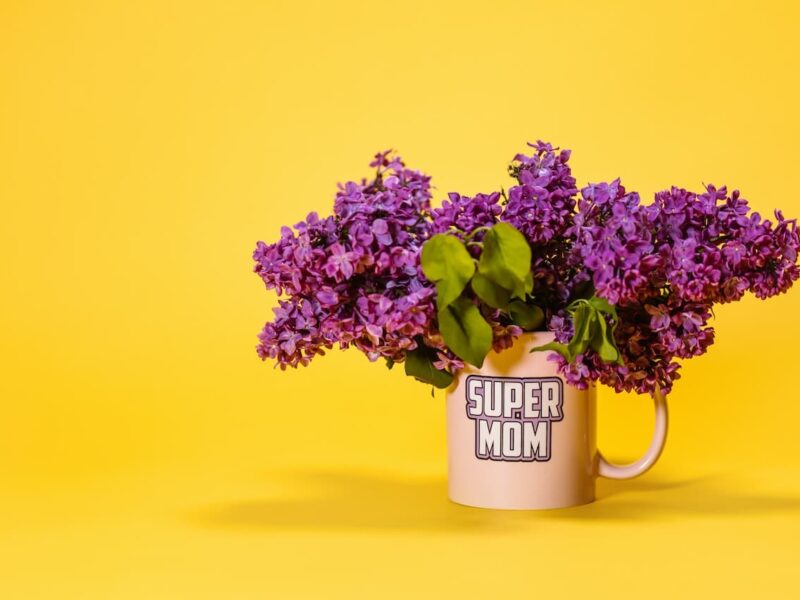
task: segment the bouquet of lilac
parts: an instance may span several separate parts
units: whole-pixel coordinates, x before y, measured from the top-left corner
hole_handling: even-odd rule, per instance
[[[331,217],[312,214],[292,229],[283,227],[280,240],[272,244],[259,243],[254,253],[255,271],[280,296],[274,319],[261,331],[258,352],[262,359],[272,358],[283,368],[304,365],[334,346],[359,348],[370,360],[385,359],[389,367],[404,361],[407,374],[438,387],[447,387],[465,362],[480,366],[488,352],[505,350],[524,331],[546,329],[554,332],[556,341],[535,350],[550,351],[566,381],[582,389],[596,380],[619,391],[668,392],[679,375],[679,360],[703,354],[715,338],[710,324],[713,304],[738,300],[749,290],[762,299],[786,291],[800,275],[796,262],[799,240],[795,222],[776,211],[772,222],[751,211],[739,192],[708,185],[701,194],[674,187],[656,194],[652,204],[643,204],[636,192],[628,192],[618,179],[577,189],[569,164],[570,152],[539,141],[529,155],[517,154],[508,170],[515,183],[507,190],[466,197],[452,192],[439,208],[431,208],[430,178],[385,151],[374,156],[375,177],[339,186]]]

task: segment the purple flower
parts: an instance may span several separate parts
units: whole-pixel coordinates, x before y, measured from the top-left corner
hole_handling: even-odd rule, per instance
[[[336,278],[338,281],[349,278],[353,275],[357,258],[354,252],[348,252],[340,243],[334,243],[329,248],[330,254],[325,264],[325,271],[328,276]]]
[[[332,216],[323,218],[313,212],[293,229],[284,226],[279,240],[273,244],[258,243],[254,253],[255,269],[267,287],[287,297],[281,300],[273,321],[266,324],[259,338],[258,352],[262,359],[273,358],[282,368],[305,365],[334,344],[341,348],[356,347],[371,360],[383,357],[402,361],[407,351],[416,347],[418,339],[435,333],[435,294],[433,285],[420,275],[419,258],[422,245],[431,234],[429,177],[405,167],[400,159],[387,152],[377,154],[371,166],[376,167],[376,177],[370,181],[348,182],[338,187]],[[454,359],[448,349],[442,348],[444,354]]]
[[[796,224],[777,210],[773,221],[753,212],[738,191],[709,185],[700,193],[675,187],[656,193],[651,204],[643,204],[638,193],[627,191],[619,179],[585,185],[579,192],[569,164],[571,153],[539,140],[528,155],[518,153],[509,169],[515,183],[505,191],[467,196],[451,192],[438,208],[431,209],[430,177],[409,168],[391,151],[377,153],[370,166],[375,169],[373,178],[339,184],[331,215],[324,218],[313,212],[293,227],[281,227],[279,239],[270,245],[259,241],[253,253],[254,270],[280,297],[274,318],[259,334],[258,355],[275,360],[281,368],[303,366],[332,347],[358,347],[371,361],[383,357],[398,362],[422,343],[437,350],[436,368],[456,371],[464,365],[447,347],[438,329],[435,287],[424,276],[419,265],[422,246],[434,233],[449,233],[471,241],[470,250],[477,259],[484,230],[499,222],[510,223],[526,237],[532,249],[533,300],[545,310],[547,326],[563,344],[570,340],[574,328],[566,308],[574,298],[595,294],[617,306],[614,338],[621,354],[621,364],[604,362],[590,349],[569,364],[559,354],[552,355],[568,382],[582,388],[597,380],[619,391],[651,392],[658,387],[667,393],[680,375],[679,360],[703,354],[715,339],[710,323],[713,305],[738,300],[748,291],[763,299],[787,291],[800,275],[796,262],[800,244]],[[493,349],[503,351],[522,333],[506,312],[482,306],[481,311],[493,330]]]
[[[387,222],[383,219],[378,218],[372,224],[372,232],[380,245],[385,246],[391,245],[393,240]]]
[[[655,306],[648,304],[644,308],[649,315],[651,315],[650,322],[650,327],[651,331],[656,332],[663,331],[669,328],[671,324],[670,314],[666,306],[663,305],[659,306]]]
[[[473,197],[463,196],[456,193],[450,193],[447,200],[443,200],[442,207],[432,210],[433,226],[433,232],[438,233],[452,232],[463,235],[471,232],[480,227],[489,227],[497,222],[499,216],[502,212],[502,208],[499,203],[501,194],[496,192],[491,194],[478,194]],[[482,235],[475,238],[480,239]]]

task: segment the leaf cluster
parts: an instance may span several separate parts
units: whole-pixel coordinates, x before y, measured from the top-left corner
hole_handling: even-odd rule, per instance
[[[571,315],[574,329],[572,338],[566,344],[555,341],[532,349],[531,351],[555,351],[562,355],[567,361],[571,362],[590,348],[596,352],[604,362],[622,364],[621,356],[614,339],[614,331],[619,320],[615,306],[611,305],[608,301],[595,295],[588,299],[577,299],[568,306],[567,311]],[[610,327],[607,318],[612,319],[613,323]]]
[[[482,251],[478,260],[473,259],[464,241],[453,235],[439,234],[433,236],[422,246],[421,265],[426,277],[437,286],[437,313],[439,329],[448,348],[463,361],[480,368],[492,347],[493,331],[481,312],[480,303],[505,312],[513,323],[526,330],[534,330],[544,325],[543,309],[535,304],[532,297],[531,249],[525,237],[514,227],[505,223],[498,223],[486,230],[482,242],[468,241],[469,244],[482,246]],[[435,368],[436,351],[419,343],[417,349],[408,353],[405,373],[437,387],[447,387],[452,380],[453,374]]]

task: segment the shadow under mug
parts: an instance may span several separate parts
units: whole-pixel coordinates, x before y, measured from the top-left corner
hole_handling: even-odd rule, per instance
[[[581,390],[568,384],[558,372],[556,363],[548,359],[550,352],[529,352],[533,348],[554,340],[552,332],[535,332],[521,336],[509,350],[489,354],[480,370],[467,364],[447,391],[448,490],[450,499],[457,503],[475,507],[501,509],[545,509],[566,507],[592,502],[595,498],[595,482],[597,477],[625,479],[640,475],[652,467],[662,452],[666,438],[668,423],[666,400],[660,392],[653,394],[656,414],[654,435],[650,447],[641,459],[629,465],[619,466],[607,462],[596,448],[596,389]]]

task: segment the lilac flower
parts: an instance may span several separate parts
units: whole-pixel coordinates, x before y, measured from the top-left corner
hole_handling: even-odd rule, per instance
[[[376,168],[375,179],[341,184],[334,200],[334,215],[322,219],[314,212],[292,229],[284,226],[279,240],[272,244],[258,243],[254,252],[255,270],[267,287],[282,296],[273,321],[266,324],[259,338],[258,352],[262,359],[273,358],[282,368],[303,366],[335,344],[340,348],[356,347],[372,361],[382,357],[402,362],[406,352],[417,347],[419,341],[435,333],[435,292],[432,284],[422,276],[419,266],[421,247],[432,231],[429,177],[407,168],[398,157],[382,151],[370,165]],[[440,350],[450,365],[461,365],[443,345]]]
[[[464,368],[464,362],[456,357],[453,357],[442,351],[437,351],[437,360],[432,363],[434,367],[441,370],[446,370],[450,372],[455,372]]]
[[[463,196],[456,193],[450,193],[447,200],[443,201],[442,206],[432,211],[433,233],[445,233],[449,231],[463,235],[472,232],[481,227],[489,227],[497,222],[498,218],[502,211],[500,203],[501,194],[496,192],[491,194],[478,194],[473,197]]]
[[[520,184],[510,188],[508,192],[508,200],[501,219],[513,225],[525,235],[533,246],[545,244],[561,234],[571,224],[577,189],[568,164],[570,154],[567,150],[557,154],[550,145],[540,141],[531,146],[537,150],[531,157],[518,154],[510,171]]]
[[[388,246],[392,244],[392,236],[389,230],[389,227],[386,220],[380,218],[373,221],[371,230],[376,239],[381,246]]]
[[[357,261],[357,256],[355,252],[348,252],[340,243],[334,243],[328,249],[330,253],[325,264],[325,272],[329,277],[333,277],[338,281],[344,279],[348,279],[353,275]]]
[[[590,369],[586,380],[597,380],[621,390],[651,392],[656,385],[668,392],[678,375],[679,366],[675,359],[696,356],[705,352],[714,339],[714,331],[708,324],[713,304],[739,299],[749,288],[761,298],[785,291],[799,275],[795,264],[798,241],[795,224],[776,213],[778,223],[775,227],[750,211],[737,192],[728,195],[726,188],[707,187],[703,195],[676,188],[657,193],[653,205],[642,206],[637,195],[627,194],[617,179],[612,184],[596,184],[584,187],[573,226],[565,233],[572,240],[568,261],[575,269],[587,271],[597,293],[617,305],[620,318],[616,339],[624,360],[624,366],[606,364],[590,355],[581,360]],[[574,378],[584,371],[565,364],[562,368]]]
[[[467,196],[451,192],[438,208],[431,209],[430,177],[410,169],[392,151],[378,152],[369,166],[375,169],[373,178],[339,185],[330,217],[311,213],[293,228],[283,227],[276,243],[258,242],[253,255],[257,275],[280,297],[273,321],[267,323],[259,336],[258,356],[275,360],[281,368],[303,366],[332,347],[355,347],[372,360],[401,361],[421,343],[436,350],[435,368],[456,372],[464,363],[452,354],[438,330],[435,287],[422,274],[419,261],[423,243],[434,233],[450,233],[472,242],[470,249],[477,259],[484,230],[500,221],[513,225],[527,238],[532,250],[533,301],[545,311],[547,327],[562,344],[570,340],[574,328],[566,308],[573,299],[595,294],[616,305],[615,341],[621,355],[621,364],[604,362],[591,348],[570,363],[556,353],[551,356],[568,382],[582,388],[596,381],[620,391],[653,392],[657,387],[667,393],[680,375],[679,360],[703,354],[714,341],[714,329],[709,325],[714,304],[739,300],[748,291],[763,299],[787,291],[800,275],[796,262],[800,240],[795,222],[776,210],[774,222],[752,211],[739,192],[709,185],[699,193],[675,187],[657,193],[651,204],[643,204],[637,192],[627,192],[620,179],[587,184],[579,192],[569,164],[570,152],[539,141],[529,155],[517,153],[509,169],[515,184],[505,191]],[[506,312],[481,305],[481,312],[492,328],[494,350],[505,350],[522,332]]]
[[[648,304],[644,306],[646,312],[651,316],[649,325],[651,330],[654,332],[664,331],[670,327],[671,323],[671,319],[667,307],[663,305],[657,306]]]

